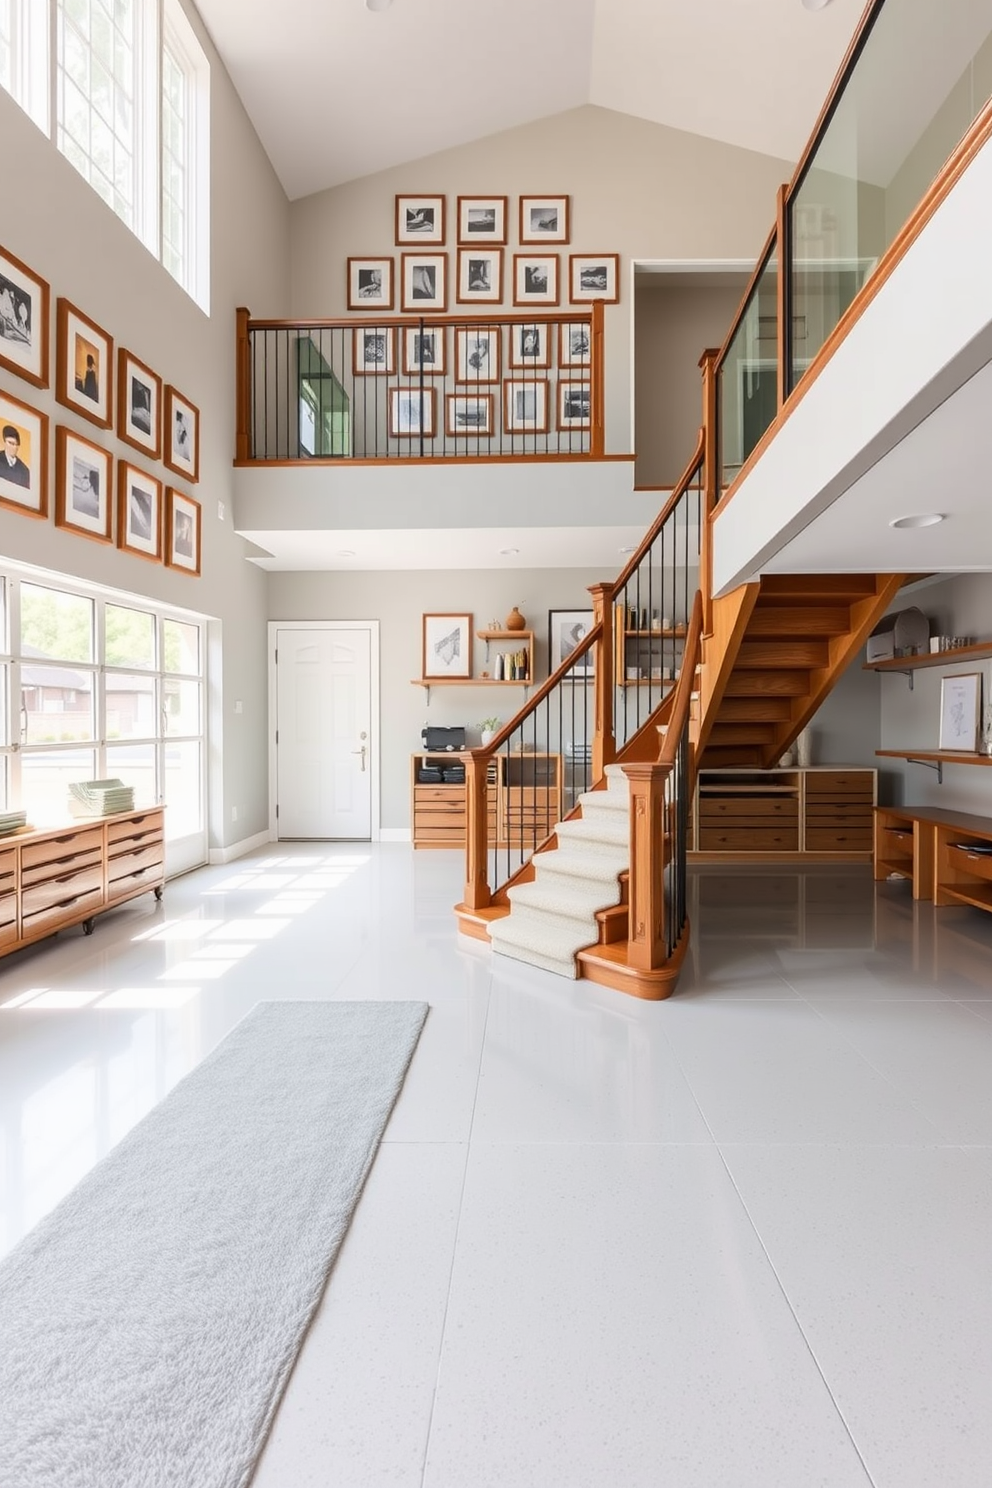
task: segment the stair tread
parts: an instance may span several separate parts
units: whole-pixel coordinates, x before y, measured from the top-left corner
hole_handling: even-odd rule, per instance
[[[617,907],[619,903],[620,889],[617,883],[613,904],[609,900],[606,886],[594,882],[585,887],[586,881],[576,879],[571,886],[563,878],[556,881],[537,881],[513,886],[507,892],[514,910],[519,906],[531,911],[560,915],[572,919],[583,917],[590,923],[601,910]]]

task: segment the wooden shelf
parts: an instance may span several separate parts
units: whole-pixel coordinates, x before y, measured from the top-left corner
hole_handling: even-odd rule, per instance
[[[535,632],[529,629],[511,631],[503,629],[481,629],[476,632],[477,637],[486,641],[526,641],[533,639]]]
[[[892,658],[862,665],[864,670],[901,672],[923,668],[942,666],[964,661],[992,658],[992,640],[963,647],[954,648],[939,652]]]
[[[531,679],[501,680],[490,678],[421,678],[411,680],[411,685],[419,686],[428,689],[438,686],[483,687],[492,686],[527,687],[533,685]]]
[[[876,756],[896,758],[941,764],[953,764],[975,766],[992,766],[992,756],[969,752],[943,751],[913,750],[875,750]]]

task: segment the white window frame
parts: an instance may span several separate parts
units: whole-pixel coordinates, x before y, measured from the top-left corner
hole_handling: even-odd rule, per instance
[[[183,273],[177,280],[205,313],[209,315],[210,182],[210,68],[208,59],[179,0],[162,0],[162,51],[167,46],[183,72],[187,83],[188,116],[186,126],[186,157],[183,163],[185,179]],[[164,202],[165,180],[164,160],[165,134],[161,128],[162,143],[159,160],[160,196]],[[160,69],[159,108],[163,108],[162,94],[164,69]],[[164,263],[164,235],[159,244],[159,259]]]
[[[50,18],[47,0],[10,0],[12,73],[9,94],[44,133],[50,133],[49,85],[50,81]]]

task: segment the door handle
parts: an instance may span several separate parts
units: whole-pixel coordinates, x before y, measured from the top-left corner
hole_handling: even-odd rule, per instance
[[[361,772],[364,773],[366,768],[365,760],[366,754],[366,746],[363,744],[359,750],[352,751],[352,755],[361,755]]]

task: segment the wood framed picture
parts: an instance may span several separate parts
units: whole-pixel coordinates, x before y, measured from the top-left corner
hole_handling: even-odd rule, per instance
[[[112,427],[113,357],[113,339],[65,298],[57,300],[56,400],[103,429]]]
[[[570,254],[569,259],[569,273],[570,279],[569,296],[572,303],[582,303],[600,300],[614,304],[619,302],[619,254],[584,255]]]
[[[503,295],[502,279],[503,248],[459,248],[458,256],[457,303],[500,303]]]
[[[591,387],[589,383],[577,380],[560,380],[557,387],[558,406],[557,426],[559,430],[588,430],[591,426]]]
[[[162,482],[127,462],[120,459],[118,466],[117,521],[117,547],[158,563],[162,557],[162,527],[163,523]]]
[[[559,243],[566,245],[569,241],[569,196],[536,196],[529,195],[519,197],[519,243],[524,244]]]
[[[465,437],[490,438],[494,433],[494,394],[490,393],[459,393],[446,395],[446,434],[452,438]]]
[[[102,542],[111,542],[112,514],[112,495],[111,488],[113,459],[110,453],[65,426],[56,426],[56,465],[55,524]]]
[[[472,674],[472,614],[459,614],[424,613],[422,621],[422,678],[434,680],[447,677],[469,678]]]
[[[201,570],[201,507],[198,501],[169,486],[166,490],[165,553],[166,566],[182,570],[198,577]]]
[[[459,383],[477,384],[494,384],[500,382],[500,329],[496,326],[482,326],[478,327],[458,327],[455,331],[455,381]]]
[[[559,301],[559,254],[532,255],[528,254],[514,254],[514,287],[513,305],[557,305]]]
[[[175,473],[195,483],[199,481],[199,451],[200,445],[199,410],[172,385],[166,385],[165,395],[163,460],[166,466]]]
[[[546,378],[534,381],[520,382],[507,381],[503,383],[504,401],[504,429],[511,433],[546,433],[548,429],[548,382]]]
[[[50,294],[49,285],[12,254],[0,246],[0,365],[40,388],[49,387],[49,314]]]
[[[982,673],[965,673],[941,677],[939,749],[967,753],[976,753],[978,746],[979,725],[981,713]]]
[[[394,262],[392,257],[374,258],[348,257],[347,262],[347,302],[349,310],[392,310],[394,302],[394,286],[393,282]]]
[[[573,368],[580,369],[589,367],[591,363],[591,326],[586,322],[560,322],[559,327],[559,344],[558,363],[560,368],[567,369]]]
[[[549,670],[552,674],[565,661],[588,634],[594,624],[594,612],[590,609],[572,611],[550,610],[548,620],[549,656]],[[578,661],[570,674],[584,679],[594,674],[595,649],[590,649]]]
[[[395,329],[389,325],[369,327],[356,327],[353,332],[353,371],[355,375],[392,375],[395,371]]]
[[[446,332],[443,326],[425,326],[403,327],[403,373],[409,376],[430,376],[446,374]]]
[[[436,432],[436,392],[435,388],[390,388],[389,419],[389,436],[397,439],[418,438],[434,439]]]
[[[510,326],[510,343],[509,366],[511,373],[526,373],[535,369],[548,369],[551,364],[551,339],[553,326],[547,323],[515,323]]]
[[[445,197],[441,195],[397,195],[395,199],[395,241],[397,245],[420,244],[431,244],[442,246],[445,242]]]
[[[48,416],[19,401],[0,389],[0,505],[43,518],[48,515],[48,458],[49,424]]]
[[[507,226],[508,198],[504,196],[477,197],[473,196],[457,196],[458,227],[458,244],[464,246],[505,245],[507,241]]]
[[[117,385],[118,386],[117,432],[119,439],[157,460],[161,452],[162,383],[160,378],[128,350],[119,348]]]
[[[444,312],[447,307],[447,253],[427,254],[411,252],[401,254],[401,307],[404,312]]]

